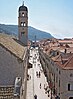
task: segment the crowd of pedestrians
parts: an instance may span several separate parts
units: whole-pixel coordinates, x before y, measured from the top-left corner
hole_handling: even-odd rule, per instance
[[[48,94],[48,98],[50,95],[49,94],[50,90],[49,86],[46,84],[45,84],[42,86],[42,84],[41,82],[39,85],[40,90],[41,88],[42,87],[44,88],[45,94]],[[36,77],[39,78],[41,77],[41,72],[40,71],[36,71]],[[37,99],[37,95],[35,93],[34,98],[35,99]]]
[[[41,74],[39,70],[39,73],[37,70],[36,73],[37,78],[40,78]]]

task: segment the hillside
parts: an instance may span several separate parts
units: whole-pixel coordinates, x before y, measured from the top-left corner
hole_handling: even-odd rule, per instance
[[[36,40],[39,40],[47,38],[52,38],[53,36],[49,33],[42,31],[41,31],[30,26],[28,28],[28,36],[29,40],[34,40],[35,38],[35,34],[36,36]],[[18,26],[16,25],[10,25],[0,24],[0,33],[6,33],[10,35],[13,35],[17,36],[18,34]]]

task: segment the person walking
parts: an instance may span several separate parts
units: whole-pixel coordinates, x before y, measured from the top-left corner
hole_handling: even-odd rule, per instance
[[[36,75],[38,78],[38,72],[36,70]]]
[[[40,84],[40,90],[41,88],[41,82]]]
[[[34,98],[35,99],[37,99],[37,95],[35,93]]]
[[[41,75],[39,70],[39,77],[40,79],[40,75]]]
[[[45,88],[45,83],[44,85],[44,90]]]

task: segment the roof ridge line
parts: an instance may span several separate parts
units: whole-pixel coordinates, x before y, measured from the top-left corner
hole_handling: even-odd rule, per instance
[[[57,56],[56,61],[60,56],[59,54],[58,57]]]
[[[72,55],[67,62],[68,63],[65,63],[64,67],[66,67],[66,66],[73,57],[73,55]]]

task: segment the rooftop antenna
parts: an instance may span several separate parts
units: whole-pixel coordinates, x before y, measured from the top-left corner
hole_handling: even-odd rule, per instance
[[[24,6],[24,2],[23,0],[22,6]]]

